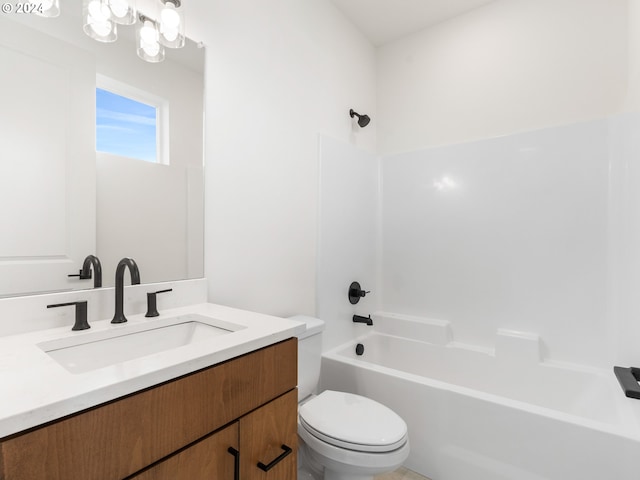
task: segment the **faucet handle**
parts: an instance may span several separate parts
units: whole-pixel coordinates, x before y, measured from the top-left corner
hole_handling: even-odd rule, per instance
[[[79,279],[83,280],[87,279],[91,279],[92,277],[91,271],[89,271],[88,275],[86,275],[84,274],[82,269],[80,269],[78,274],[69,274],[66,276],[71,277],[79,277]]]
[[[349,288],[348,295],[349,300],[351,304],[357,304],[361,298],[365,297],[371,291],[364,291],[360,286],[359,282],[352,282]]]
[[[160,290],[155,292],[147,292],[147,312],[144,317],[156,317],[160,315],[157,309],[157,294],[169,292],[173,290],[171,289]]]
[[[47,305],[47,308],[51,308],[69,306],[75,306],[75,322],[72,328],[73,331],[89,329],[91,327],[88,323],[87,317],[88,303],[87,301],[78,301],[76,302],[70,302],[58,304]]]

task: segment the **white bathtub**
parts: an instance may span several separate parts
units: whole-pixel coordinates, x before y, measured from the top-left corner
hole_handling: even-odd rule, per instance
[[[625,398],[612,370],[600,370],[567,365],[544,363],[515,365],[488,352],[449,343],[441,346],[373,331],[355,342],[338,347],[324,354],[322,366],[322,387],[358,393],[377,400],[395,410],[408,423],[412,452],[405,466],[435,480],[640,480],[640,401]],[[362,343],[366,349],[361,357],[355,354],[356,343]]]

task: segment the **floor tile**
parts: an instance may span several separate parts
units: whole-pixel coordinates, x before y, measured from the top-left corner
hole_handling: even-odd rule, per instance
[[[429,480],[428,478],[411,471],[403,467],[399,468],[396,471],[381,475],[375,477],[375,480]]]

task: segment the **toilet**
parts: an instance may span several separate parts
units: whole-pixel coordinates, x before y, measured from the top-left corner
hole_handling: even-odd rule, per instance
[[[409,443],[406,423],[391,409],[371,399],[359,395],[329,390],[316,394],[320,374],[323,321],[312,317],[297,315],[290,319],[306,323],[306,330],[298,336],[298,434],[300,439],[298,469],[298,480],[373,480],[374,476],[394,470],[404,463],[409,454]]]

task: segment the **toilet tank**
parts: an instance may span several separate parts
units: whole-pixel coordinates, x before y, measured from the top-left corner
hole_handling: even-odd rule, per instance
[[[296,321],[302,322],[306,324],[306,330],[297,336],[298,340],[298,402],[316,392],[319,380],[320,373],[322,346],[322,334],[325,325],[324,321],[317,318],[301,315],[297,315],[289,318]]]

